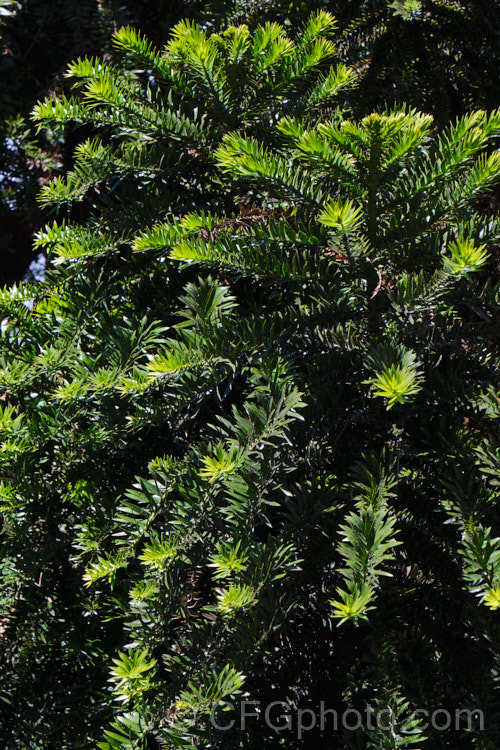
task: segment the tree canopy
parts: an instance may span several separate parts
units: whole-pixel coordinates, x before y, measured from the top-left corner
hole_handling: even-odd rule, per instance
[[[288,746],[336,748],[494,748],[498,746],[500,563],[499,506],[499,230],[494,191],[500,180],[500,111],[482,98],[473,110],[440,120],[405,94],[385,98],[383,76],[377,107],[367,92],[370,76],[356,58],[355,33],[345,54],[346,34],[326,9],[298,8],[303,18],[294,28],[266,18],[257,23],[252,3],[231,9],[248,17],[223,21],[212,5],[174,24],[163,47],[129,24],[115,30],[105,55],[79,56],[68,67],[63,85],[34,107],[31,120],[45,140],[47,168],[37,199],[47,223],[37,231],[33,248],[49,255],[45,280],[6,286],[0,293],[1,552],[0,557],[0,715],[8,748],[247,748]],[[322,705],[335,711],[389,712],[391,722],[370,727],[297,726],[297,716]],[[393,24],[431,23],[424,2],[382,4]],[[263,721],[264,709],[276,700],[290,709],[289,728]],[[452,713],[453,727],[428,726],[415,711]],[[242,727],[235,707],[242,702],[263,707]],[[56,143],[64,144],[64,163],[54,163]],[[448,11],[470,13],[467,3]]]

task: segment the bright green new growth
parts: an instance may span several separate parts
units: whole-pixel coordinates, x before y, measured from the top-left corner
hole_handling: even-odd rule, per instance
[[[217,546],[217,554],[213,555],[209,567],[214,568],[214,578],[218,579],[228,577],[235,573],[243,571],[247,568],[247,556],[240,552],[241,541],[240,539],[234,547],[230,544],[219,543]]]
[[[492,589],[486,593],[484,598],[484,602],[490,609],[495,610],[500,609],[500,588]]]
[[[387,399],[387,408],[390,409],[397,403],[405,404],[410,398],[421,390],[421,377],[415,357],[414,353],[410,352],[406,352],[402,355],[400,364],[393,364],[387,365],[380,371],[369,381],[372,385],[372,392],[374,396],[379,396]]]
[[[353,232],[361,226],[362,222],[362,209],[354,207],[352,201],[348,200],[345,202],[337,201],[326,204],[323,210],[318,217],[320,222],[325,225],[332,228],[336,234],[342,236]]]
[[[372,600],[373,594],[372,590],[366,586],[362,586],[360,589],[355,585],[352,590],[348,592],[340,589],[337,592],[341,599],[331,600],[331,604],[333,609],[333,616],[339,620],[338,624],[339,626],[350,620],[357,624],[359,618],[363,619],[367,619],[366,612],[373,608],[368,606]]]
[[[109,680],[113,686],[113,691],[116,695],[116,699],[121,702],[126,703],[135,697],[150,689],[151,685],[151,681],[154,675],[151,671],[156,667],[156,660],[153,659],[148,661],[149,655],[147,649],[141,649],[135,650],[129,649],[128,654],[121,653],[118,658],[113,659],[113,666],[110,670],[111,676]]]
[[[255,600],[255,593],[251,587],[245,584],[241,585],[237,584],[233,584],[227,588],[217,590],[217,606],[224,616],[233,617],[241,610],[251,607]]]
[[[459,277],[471,272],[479,271],[487,262],[489,255],[485,248],[485,245],[476,246],[474,241],[467,238],[462,239],[451,243],[448,248],[451,255],[444,258],[444,271],[455,277]]]
[[[151,539],[149,543],[145,544],[143,553],[137,558],[146,566],[154,566],[158,568],[163,568],[166,563],[176,557],[177,551],[176,540],[164,539],[159,540],[155,539]]]
[[[227,475],[233,474],[238,468],[242,460],[242,454],[237,445],[232,445],[229,450],[225,450],[222,446],[216,446],[214,450],[214,456],[206,456],[201,459],[203,466],[199,471],[199,475],[211,483],[215,482],[223,478]]]

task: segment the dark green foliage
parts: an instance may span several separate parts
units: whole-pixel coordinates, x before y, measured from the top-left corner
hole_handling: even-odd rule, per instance
[[[110,39],[114,29],[132,22],[155,39],[164,39],[169,29],[185,13],[182,2],[174,3],[169,0],[150,0],[146,3],[87,0],[1,0],[0,5],[0,150],[0,286],[22,280],[31,259],[33,234],[44,224],[34,197],[41,184],[45,184],[56,170],[70,165],[76,137],[70,131],[48,134],[37,139],[32,125],[29,121],[29,114],[37,100],[51,92],[59,94],[64,84],[63,75],[70,61],[79,55],[102,55],[111,53]]]
[[[155,0],[146,4],[108,0],[24,0],[7,3],[1,2],[0,29],[2,53],[0,70],[4,85],[0,99],[0,117],[15,116],[21,113],[28,113],[38,96],[60,86],[60,79],[69,61],[80,54],[100,54],[110,51],[110,37],[115,29],[132,22],[155,38],[164,38],[170,27],[183,15],[181,2],[176,6],[165,0]]]
[[[0,77],[2,84],[0,96],[0,191],[0,285],[14,282],[22,278],[31,259],[33,234],[44,223],[35,202],[41,179],[50,177],[51,169],[61,165],[61,139],[55,142],[51,139],[37,141],[28,119],[29,113],[37,99],[60,85],[58,80],[69,61],[79,48],[83,54],[103,49],[103,40],[108,39],[113,30],[113,19],[106,11],[108,4],[103,4],[103,13],[97,13],[97,2],[72,2],[68,0],[45,2],[26,0],[20,2],[0,3],[0,43],[2,53],[0,59]],[[53,155],[43,154],[42,149]]]
[[[113,36],[123,61],[77,60],[70,68],[75,98],[56,97],[36,106],[35,121],[55,132],[71,123],[93,130],[75,151],[72,170],[42,189],[41,204],[59,209],[56,220],[38,234],[37,247],[49,250],[52,266],[46,282],[3,291],[0,411],[2,486],[0,705],[10,748],[278,747],[373,748],[495,748],[498,744],[500,541],[498,537],[499,302],[498,221],[484,206],[486,194],[500,179],[500,112],[475,111],[436,134],[433,118],[404,105],[356,119],[337,101],[355,82],[353,71],[335,62],[331,15],[312,16],[292,42],[277,25],[265,24],[252,34],[243,26],[212,37],[190,22],[178,23],[164,53],[127,27]],[[208,717],[219,701],[245,699],[307,707],[391,709],[398,725],[373,731],[278,733],[251,719],[246,730],[216,731]],[[484,732],[423,730],[410,711],[472,708],[484,711]]]
[[[498,82],[500,78],[500,5],[494,0],[350,0],[236,0],[232,2],[214,0],[205,11],[208,23],[217,22],[222,26],[234,23],[247,23],[252,27],[265,18],[282,23],[292,31],[314,10],[327,10],[336,17],[340,28],[339,51],[345,63],[357,65],[362,77],[360,87],[354,99],[356,110],[360,116],[405,102],[432,114],[441,128],[450,120],[480,106],[490,109],[499,105]]]
[[[345,29],[343,47],[349,60],[356,54],[361,66],[367,67],[359,92],[359,111],[365,113],[380,106],[380,102],[387,104],[406,102],[433,114],[439,127],[443,127],[449,120],[479,107],[493,108],[499,105],[497,81],[500,77],[500,9],[495,0],[454,0],[448,3],[437,0],[376,0],[368,2],[348,3],[350,13],[357,7],[357,15],[352,15]],[[347,4],[339,3],[339,9]]]

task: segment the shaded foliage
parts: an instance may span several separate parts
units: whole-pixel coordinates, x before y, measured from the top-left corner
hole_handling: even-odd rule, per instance
[[[68,168],[75,143],[74,135],[69,132],[38,138],[29,120],[29,114],[37,100],[51,92],[60,93],[64,84],[63,75],[70,61],[77,55],[102,55],[111,53],[110,37],[113,31],[124,24],[133,23],[145,31],[154,39],[164,38],[169,29],[185,12],[185,5],[181,1],[161,0],[145,3],[86,0],[21,0],[0,3],[0,80],[2,84],[0,99],[0,224],[0,286],[22,279],[29,263],[33,259],[32,248],[33,237],[44,221],[34,199],[41,183],[50,179],[54,169]]]
[[[53,97],[35,107],[35,121],[51,133],[68,126],[90,128],[90,137],[78,141],[71,170],[44,186],[39,200],[60,212],[37,236],[36,245],[51,254],[47,281],[2,292],[1,429],[2,603],[1,712],[13,748],[247,747],[288,745],[291,734],[274,732],[260,720],[222,733],[208,720],[221,700],[286,700],[293,708],[392,709],[396,726],[342,733],[316,727],[296,741],[297,747],[494,747],[498,746],[498,609],[500,605],[500,541],[498,535],[499,304],[498,223],[485,198],[499,180],[500,113],[477,110],[437,132],[432,116],[401,105],[359,118],[351,110],[356,71],[335,59],[334,19],[318,12],[290,39],[277,24],[233,27],[212,35],[190,21],[177,23],[164,52],[128,27],[114,33],[114,60],[79,59],[69,67],[75,94]],[[486,728],[460,726],[445,734],[410,721],[413,708],[481,709]]]
[[[447,3],[436,0],[329,0],[303,0],[299,2],[284,0],[238,0],[228,3],[216,0],[207,6],[207,16],[209,23],[214,16],[222,26],[233,23],[259,24],[263,18],[281,22],[291,30],[313,10],[328,10],[337,18],[341,32],[339,46],[344,62],[357,64],[363,75],[355,100],[357,114],[362,115],[404,102],[430,113],[436,118],[438,126],[443,127],[449,120],[482,106],[490,109],[498,106],[498,94],[500,34],[500,10],[496,0],[453,0]]]

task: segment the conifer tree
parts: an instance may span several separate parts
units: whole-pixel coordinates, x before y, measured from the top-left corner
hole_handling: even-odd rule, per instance
[[[342,106],[341,94],[355,84],[355,72],[335,62],[334,19],[322,11],[310,17],[294,41],[276,24],[234,27],[212,36],[195,24],[181,21],[163,52],[128,27],[113,37],[124,62],[79,59],[69,68],[76,96],[45,101],[33,113],[42,128],[77,123],[95,130],[75,151],[74,168],[42,190],[41,203],[59,210],[36,241],[50,252],[52,267],[46,281],[2,293],[1,436],[3,537],[1,555],[2,711],[17,748],[261,747],[316,743],[323,747],[495,747],[498,742],[498,611],[500,607],[500,540],[498,536],[498,222],[487,208],[487,191],[500,180],[499,112],[475,111],[436,135],[432,118],[405,105],[357,119]],[[238,715],[222,711],[241,700],[288,703],[292,708],[391,709],[392,725],[344,732],[316,726],[299,738],[256,719],[223,732],[215,727]],[[461,724],[444,733],[411,718],[413,709],[481,710],[485,728]]]

